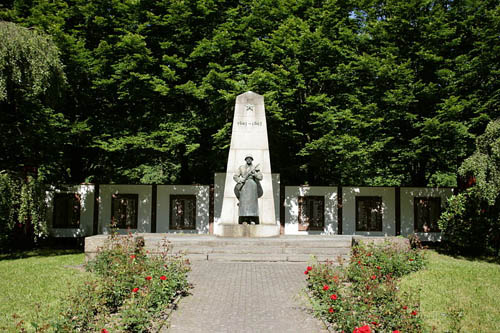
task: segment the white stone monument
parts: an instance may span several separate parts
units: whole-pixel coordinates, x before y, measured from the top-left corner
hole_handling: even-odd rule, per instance
[[[228,159],[221,215],[219,221],[215,224],[214,233],[219,236],[238,237],[271,237],[280,235],[280,227],[276,222],[270,159],[264,103],[264,96],[250,91],[240,95],[236,99],[230,148]],[[235,182],[232,177],[237,171],[238,167],[244,164],[246,155],[253,155],[253,165],[259,165],[263,176],[261,183],[263,191],[262,197],[258,199],[260,224],[255,225],[249,224],[238,224],[238,200],[234,192]]]

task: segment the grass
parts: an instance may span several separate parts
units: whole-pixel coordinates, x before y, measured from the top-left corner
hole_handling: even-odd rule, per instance
[[[408,275],[401,280],[401,289],[420,288],[421,311],[426,327],[429,331],[442,332],[500,332],[500,302],[500,265],[482,260],[472,260],[464,258],[457,258],[439,254],[434,251],[427,251],[429,262],[427,269]]]
[[[32,322],[41,323],[48,323],[57,318],[62,299],[69,294],[74,285],[82,282],[86,273],[69,266],[81,265],[84,261],[84,254],[69,250],[57,250],[43,249],[39,250],[22,252],[11,255],[0,255],[0,331],[20,331],[14,326],[22,320],[29,331],[35,331]]]

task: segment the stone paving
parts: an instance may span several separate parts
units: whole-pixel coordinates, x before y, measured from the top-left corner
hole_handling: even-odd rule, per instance
[[[201,261],[193,263],[189,278],[194,287],[191,295],[180,300],[178,307],[172,314],[170,321],[170,327],[162,332],[304,332],[327,332],[322,322],[312,316],[307,299],[300,292],[304,285],[306,263],[268,263],[220,262]]]

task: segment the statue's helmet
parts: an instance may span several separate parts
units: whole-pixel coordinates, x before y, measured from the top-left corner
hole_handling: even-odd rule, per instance
[[[246,154],[244,159],[246,162],[247,158],[251,158],[253,162],[253,160],[254,160],[252,155],[250,154]]]

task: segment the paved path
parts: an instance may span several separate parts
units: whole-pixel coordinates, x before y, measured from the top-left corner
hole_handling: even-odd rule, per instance
[[[310,304],[299,294],[304,285],[306,263],[265,263],[217,262],[203,261],[192,263],[192,270],[188,279],[195,285],[191,295],[182,299],[179,303],[170,320],[170,327],[167,332],[309,332],[326,332],[322,323],[311,315],[307,308]]]

